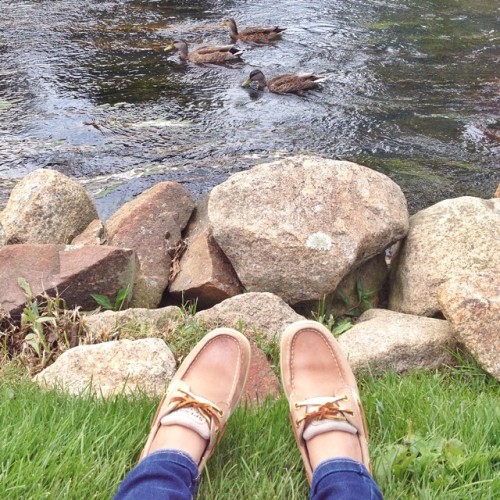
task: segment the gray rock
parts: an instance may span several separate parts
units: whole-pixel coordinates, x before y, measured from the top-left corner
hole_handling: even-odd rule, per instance
[[[355,371],[370,370],[374,372],[391,371],[401,372],[413,369],[433,369],[454,363],[454,358],[452,352],[457,346],[448,321],[410,315],[379,309],[371,309],[361,315],[357,324],[339,337],[339,343]]]
[[[342,278],[393,243],[405,236],[408,228],[408,215],[406,201],[400,188],[386,176],[354,163],[307,157],[295,157],[256,167],[248,171],[236,174],[212,191],[209,199],[208,214],[215,239],[232,264],[245,289],[249,291],[267,291],[278,295],[291,304],[318,299],[334,291]]]
[[[431,317],[440,311],[437,295],[437,287],[449,279],[487,270],[500,273],[500,199],[485,200],[472,197],[462,197],[443,201],[417,213],[410,218],[410,230],[404,242],[399,246],[391,263],[390,291],[389,308],[401,312]]]
[[[263,335],[263,338],[269,342],[275,340],[288,325],[305,317],[298,314],[280,298],[270,293],[260,293],[255,292],[243,294],[230,298],[207,310],[196,313],[194,317],[196,321],[204,324],[210,329],[220,326],[242,329],[244,334],[250,338],[254,338],[258,334]]]
[[[138,390],[154,395],[163,392],[173,376],[176,368],[174,356],[163,340],[151,338],[134,341],[128,340],[112,341],[94,345],[83,345],[65,351],[53,364],[33,378],[42,387],[58,388],[78,396],[90,388],[99,395],[106,397],[123,392],[128,393]]]
[[[442,284],[438,289],[438,301],[458,340],[467,348],[484,370],[500,381],[500,274],[493,272],[483,272],[475,275],[454,278]]]
[[[82,186],[57,171],[46,169],[38,169],[24,177],[13,189],[0,220],[0,246],[21,243],[69,243],[73,238],[84,230],[92,220],[97,218],[97,212],[92,200]]]

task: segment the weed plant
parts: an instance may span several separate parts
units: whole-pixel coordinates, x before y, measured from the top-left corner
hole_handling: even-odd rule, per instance
[[[79,345],[84,337],[84,332],[79,308],[69,309],[63,299],[59,296],[51,297],[45,293],[38,297],[33,296],[30,285],[21,277],[18,281],[26,296],[26,303],[19,319],[14,319],[8,314],[0,310],[0,359],[6,360],[15,359],[17,363],[23,364],[35,373],[41,370],[54,361],[56,357],[69,348]]]

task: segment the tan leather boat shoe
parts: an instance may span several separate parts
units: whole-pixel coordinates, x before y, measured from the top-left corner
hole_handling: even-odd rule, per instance
[[[206,335],[194,348],[182,363],[171,381],[154,417],[150,434],[141,455],[140,461],[148,455],[151,445],[161,426],[176,425],[184,426],[196,432],[208,442],[198,467],[201,473],[216,444],[223,435],[228,419],[239,402],[247,379],[250,361],[250,345],[245,336],[235,330],[224,328],[219,328]]]
[[[332,431],[340,431],[338,439],[342,439],[345,432],[358,436],[363,464],[370,470],[368,450],[366,421],[360,400],[356,380],[348,362],[331,332],[319,323],[306,320],[294,323],[287,328],[281,337],[280,367],[285,394],[289,402],[290,416],[296,440],[304,462],[308,479],[311,483],[313,471],[307,448],[307,441],[320,434]]]

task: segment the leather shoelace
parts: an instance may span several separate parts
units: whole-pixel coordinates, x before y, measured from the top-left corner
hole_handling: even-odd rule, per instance
[[[186,395],[182,396],[176,396],[172,397],[171,402],[175,405],[172,411],[173,411],[189,407],[197,409],[202,416],[207,422],[210,427],[211,418],[214,420],[216,428],[219,429],[221,425],[220,417],[223,415],[223,411],[214,404],[213,403],[185,390],[179,390]]]
[[[326,419],[335,420],[347,420],[345,414],[353,416],[354,412],[348,409],[343,409],[339,406],[338,402],[349,398],[345,395],[341,396],[337,396],[332,398],[314,398],[300,402],[295,403],[295,408],[314,406],[318,408],[310,412],[306,412],[304,416],[296,420],[296,425],[298,428],[303,421],[306,426],[314,420],[322,420]],[[316,400],[325,401],[321,403],[315,403]]]

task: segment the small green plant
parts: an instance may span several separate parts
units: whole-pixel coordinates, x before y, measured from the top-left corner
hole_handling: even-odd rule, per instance
[[[182,294],[181,309],[182,313],[184,317],[191,317],[195,315],[197,311],[198,307],[198,299],[196,298],[192,300],[186,299],[185,300],[184,293]]]
[[[373,307],[371,300],[378,292],[374,290],[365,290],[359,276],[356,280],[356,299],[355,301],[340,290],[337,290],[337,294],[345,304],[348,309],[345,315],[352,317],[358,317],[365,311]]]
[[[344,333],[352,327],[352,322],[350,318],[344,318],[336,319],[330,311],[331,305],[327,300],[325,295],[318,303],[318,307],[317,311],[312,313],[313,318],[327,328],[337,337]]]
[[[471,459],[463,442],[457,439],[446,439],[442,437],[425,437],[413,432],[410,421],[407,435],[402,443],[387,446],[384,453],[379,459],[377,463],[376,473],[377,477],[382,484],[389,484],[396,479],[410,481],[415,477],[421,477],[425,475],[429,484],[434,488],[438,487],[448,487],[453,486],[456,480],[456,473],[460,471],[461,466]]]
[[[120,289],[116,295],[113,303],[108,296],[99,294],[91,294],[92,297],[101,308],[105,310],[120,311],[123,307],[129,295],[130,289],[130,285],[127,285],[127,287]]]

